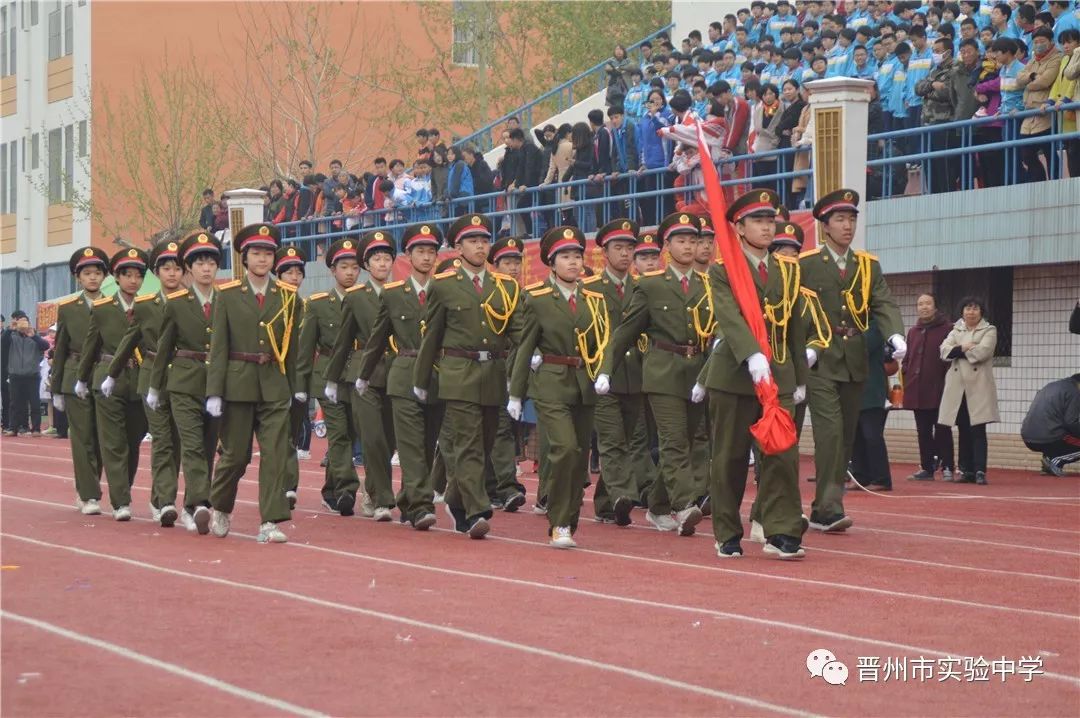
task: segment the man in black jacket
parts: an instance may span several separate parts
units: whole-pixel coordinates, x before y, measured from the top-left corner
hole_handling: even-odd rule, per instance
[[[212,188],[207,188],[202,192],[203,206],[201,210],[199,224],[201,228],[209,232],[213,232],[214,216],[213,210],[214,200],[214,194]]]
[[[49,348],[48,342],[33,329],[25,312],[18,310],[12,313],[13,327],[10,333],[10,346],[8,352],[8,379],[11,392],[11,425],[3,432],[3,436],[13,436],[28,429],[31,436],[39,436],[41,425],[40,396],[39,389],[41,380],[40,371],[40,363],[45,351]]]
[[[1051,382],[1037,393],[1022,424],[1020,435],[1029,449],[1042,454],[1043,471],[1058,476],[1064,476],[1063,465],[1080,460],[1080,374],[1075,374],[1070,377]]]
[[[511,197],[516,196],[516,203],[508,203],[522,211],[534,205],[535,191],[527,191],[539,186],[543,177],[542,152],[533,142],[527,141],[524,131],[518,127],[509,131],[507,159],[504,163],[503,176],[506,190]],[[519,215],[515,215],[512,232],[517,235],[531,235],[533,226],[531,214],[526,212]]]

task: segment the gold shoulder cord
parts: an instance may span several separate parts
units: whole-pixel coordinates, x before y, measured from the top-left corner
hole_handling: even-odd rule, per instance
[[[134,352],[134,356],[136,360],[137,366],[141,366],[143,362],[143,358],[141,353],[139,349],[135,347]]]
[[[713,303],[710,284],[706,278],[704,282],[705,294],[692,309],[693,327],[702,351],[706,350],[712,335],[716,329],[717,323],[714,318]],[[701,306],[703,302],[707,311],[707,317],[703,323],[702,319]]]
[[[643,354],[648,351],[649,343],[649,338],[647,334],[641,333],[638,338],[636,343],[639,351]]]
[[[288,350],[293,327],[293,309],[296,299],[296,292],[282,291],[282,308],[271,320],[266,323],[266,329],[272,350],[282,375],[286,373],[285,360]],[[279,317],[283,317],[285,324],[280,347],[273,330],[273,325]]]
[[[507,290],[502,279],[495,277],[496,289],[502,300],[502,306],[505,311],[501,313],[491,306],[491,298],[495,295],[494,291],[481,303],[485,313],[485,318],[492,332],[498,335],[502,335],[506,328],[509,320],[513,313],[519,300],[520,290],[518,284],[514,281],[512,297]],[[501,322],[500,326],[496,329],[496,322]]]
[[[389,346],[391,350],[394,354],[398,354],[399,352],[397,344],[394,335],[390,335],[388,340]]]
[[[780,261],[776,263],[780,271],[783,290],[782,298],[778,304],[770,304],[766,298],[763,308],[764,313],[771,326],[769,330],[770,345],[774,361],[780,364],[786,363],[787,353],[786,340],[790,321],[801,283],[801,270],[799,264]]]
[[[585,295],[586,304],[590,312],[592,321],[589,327],[583,331],[575,328],[576,339],[579,352],[585,364],[587,374],[591,380],[595,380],[599,373],[601,366],[603,354],[610,340],[610,324],[605,300],[603,296],[593,296]],[[589,353],[588,346],[590,335],[593,339],[595,348],[593,353]]]
[[[862,332],[867,331],[869,322],[868,309],[871,281],[871,259],[865,255],[857,255],[858,263],[856,274],[849,289],[842,291],[846,304],[857,328]],[[861,306],[857,305],[853,290],[858,284],[861,297]]]
[[[800,316],[806,316],[808,311],[815,328],[816,338],[808,340],[808,345],[823,350],[830,346],[832,338],[832,329],[818,297],[812,291],[802,290],[804,304]]]

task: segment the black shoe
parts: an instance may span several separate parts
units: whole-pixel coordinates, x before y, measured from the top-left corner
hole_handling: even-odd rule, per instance
[[[526,501],[526,496],[522,493],[518,492],[513,494],[504,501],[502,508],[503,512],[513,513],[517,511],[520,507],[524,505]]]
[[[763,550],[763,552],[782,560],[793,560],[803,558],[805,554],[799,539],[785,535],[775,535],[768,538]]]
[[[484,538],[490,530],[490,525],[485,517],[479,515],[471,524],[468,528],[467,532],[470,538],[478,540]]]
[[[974,481],[978,485],[988,485],[988,482],[986,478],[985,472],[981,471],[976,471]]]
[[[336,511],[340,513],[343,516],[350,516],[354,515],[355,500],[355,496],[349,492],[345,492],[338,497],[336,504]]]
[[[629,526],[632,522],[630,515],[633,508],[633,502],[629,497],[621,496],[615,500],[613,505],[614,523],[619,526]]]
[[[598,454],[595,452],[591,452],[590,457],[590,474],[600,474],[600,467]]]
[[[871,482],[863,485],[863,488],[871,492],[891,492],[893,489],[891,485],[874,482]]]
[[[1045,476],[1056,475],[1053,470],[1052,464],[1046,455],[1042,455],[1040,458],[1040,474]]]
[[[490,499],[490,505],[493,510],[499,510],[504,508],[505,505],[504,500],[496,497]]]
[[[835,533],[842,532],[854,524],[851,519],[841,514],[830,517],[816,517],[812,515],[809,520],[809,528],[826,533]]]
[[[338,512],[336,502],[332,496],[329,497],[324,495],[321,498],[321,504],[329,511],[334,512]]]
[[[716,547],[718,558],[738,558],[743,556],[743,550],[740,542],[740,538],[734,538],[726,541],[721,545],[717,543]]]
[[[320,467],[326,468],[329,465],[329,461],[328,456],[324,456],[320,462]]]
[[[976,479],[976,475],[975,472],[965,471],[958,471],[954,476],[954,483],[962,484],[965,483],[975,483]]]
[[[923,469],[907,477],[907,480],[912,481],[934,481],[934,473]]]
[[[703,516],[707,517],[711,516],[711,500],[710,495],[707,494],[698,498],[695,503],[701,511]]]
[[[455,530],[461,533],[468,533],[470,525],[463,509],[453,507],[448,503],[443,503],[446,514],[453,520]]]
[[[614,524],[618,522],[615,514],[611,512],[599,512],[594,517],[594,521],[603,524]]]

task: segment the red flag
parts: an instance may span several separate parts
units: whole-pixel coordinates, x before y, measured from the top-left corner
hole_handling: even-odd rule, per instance
[[[732,226],[726,219],[727,208],[718,173],[699,122],[697,128],[698,145],[708,206],[716,233],[715,239],[726,269],[733,295],[750,330],[766,358],[772,359],[761,307],[754,282],[747,262],[742,260],[743,253]],[[794,422],[790,414],[780,406],[777,387],[771,377],[766,381],[755,384],[755,391],[764,411],[761,419],[751,427],[751,432],[765,453],[771,455],[782,453],[793,447],[797,439]]]

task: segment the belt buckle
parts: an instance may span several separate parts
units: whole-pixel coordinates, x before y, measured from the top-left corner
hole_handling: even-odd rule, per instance
[[[258,356],[258,365],[264,365],[269,363],[269,355],[261,352]]]
[[[482,362],[486,362],[492,360],[492,352],[487,350],[478,351],[477,361]]]

